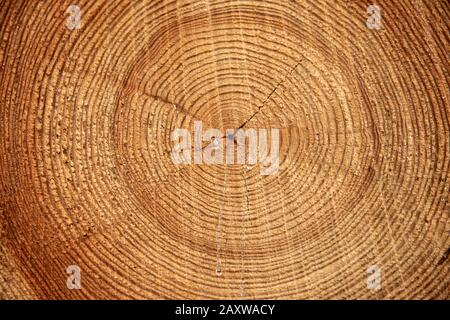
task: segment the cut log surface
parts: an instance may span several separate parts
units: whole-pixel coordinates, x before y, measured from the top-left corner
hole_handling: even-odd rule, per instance
[[[450,189],[449,0],[379,0],[381,29],[367,27],[369,1],[299,0],[233,0],[165,1],[98,0],[64,1],[2,0],[0,14],[0,299],[233,299],[450,299]],[[171,131],[183,127],[193,133],[195,121],[201,121],[204,129],[280,129],[279,168],[275,175],[261,175],[261,164],[175,164],[171,158]],[[80,267],[81,289],[69,289],[67,268],[74,265]],[[80,8],[79,16],[67,10],[72,3]],[[375,275],[379,281],[377,288],[372,286]],[[80,25],[70,25],[79,17]]]

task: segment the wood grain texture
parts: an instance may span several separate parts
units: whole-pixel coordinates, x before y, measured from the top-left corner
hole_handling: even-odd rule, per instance
[[[80,0],[81,29],[69,30],[66,25],[68,1],[3,0],[0,11],[0,223],[0,298],[63,299],[119,298],[174,299],[244,298],[448,299],[450,295],[448,249],[450,245],[449,24],[450,5],[447,0],[422,0],[376,1],[382,10],[382,30],[369,30],[366,25],[368,1],[336,1],[326,0],[268,1],[224,0],[175,1]],[[170,158],[170,132],[175,128],[192,128],[196,119],[213,128],[281,128],[280,169],[277,175],[261,176],[257,165],[174,165]],[[66,268],[77,264],[82,269],[82,290],[68,290]],[[382,273],[382,290],[367,289],[368,266],[378,265]]]

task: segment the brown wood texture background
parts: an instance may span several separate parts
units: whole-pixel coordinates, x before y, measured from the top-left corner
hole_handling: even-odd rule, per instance
[[[276,298],[449,299],[450,204],[449,67],[449,0],[419,0],[377,1],[382,13],[381,30],[371,30],[366,27],[368,1],[296,0],[105,1],[3,0],[0,9],[0,299],[177,298]],[[195,119],[212,128],[281,128],[280,167],[277,175],[261,176],[257,165],[174,165],[170,158],[170,132],[175,128],[192,128]],[[68,30],[66,10],[71,3],[81,7],[81,29]],[[81,267],[81,290],[69,290],[66,286],[68,265]],[[381,269],[381,290],[367,289],[368,267],[374,265]]]

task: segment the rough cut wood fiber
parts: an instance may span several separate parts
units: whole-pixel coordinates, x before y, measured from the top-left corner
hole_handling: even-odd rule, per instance
[[[129,1],[125,0],[67,1],[3,0],[0,7],[0,299],[89,299],[93,298],[200,299],[221,298],[266,299],[448,299],[450,295],[450,242],[449,27],[450,3],[446,0],[422,0],[376,1],[381,10],[381,29],[367,28],[369,1],[299,0],[295,1],[269,0]],[[279,171],[272,175],[261,175],[259,164],[175,165],[171,159],[171,133],[176,127],[193,131],[194,121],[202,121],[204,128],[280,129]],[[67,267],[76,265],[81,270],[81,289],[69,289]],[[80,8],[80,26],[69,27],[67,9],[72,3]],[[380,272],[380,288],[371,287],[371,266]]]

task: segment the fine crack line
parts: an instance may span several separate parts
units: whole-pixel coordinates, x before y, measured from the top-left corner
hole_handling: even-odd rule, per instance
[[[194,120],[203,121],[202,119],[188,111],[184,106],[180,105],[160,96],[149,93],[144,91],[140,91],[140,93],[148,98],[161,102],[165,104],[171,105],[180,113],[186,114],[187,115],[193,118]]]
[[[449,256],[450,254],[450,246],[442,256],[438,263],[438,265],[442,265]]]
[[[246,224],[248,217],[249,204],[248,191],[248,186],[246,180],[245,174],[245,170],[240,172],[240,174],[244,182],[245,189],[246,209],[246,213],[244,213],[244,217],[242,225],[243,231],[242,229],[241,238],[242,243],[241,262],[241,282],[240,287],[241,293],[241,297],[244,297],[245,293],[244,266],[244,259],[246,248],[246,231],[245,233]]]
[[[270,99],[272,96],[284,81],[293,73],[300,63],[301,62],[297,62],[291,69],[289,73],[282,78],[274,88],[264,101],[252,115],[245,121],[240,125],[238,129],[242,129],[245,125],[255,117]]]

